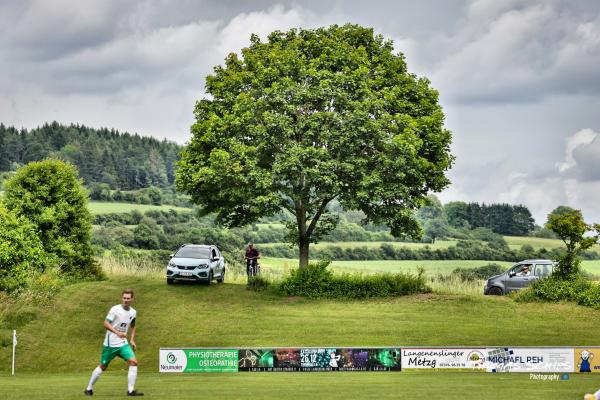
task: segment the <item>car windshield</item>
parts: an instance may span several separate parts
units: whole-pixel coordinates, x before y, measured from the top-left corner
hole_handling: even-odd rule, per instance
[[[210,249],[202,247],[183,247],[177,251],[174,257],[185,258],[208,259],[210,258]]]

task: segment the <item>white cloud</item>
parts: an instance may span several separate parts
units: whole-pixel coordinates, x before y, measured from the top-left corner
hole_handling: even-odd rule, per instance
[[[571,136],[566,139],[565,159],[563,162],[557,163],[557,167],[560,172],[564,172],[576,166],[577,163],[573,155],[574,151],[579,148],[591,144],[598,135],[598,134],[590,129],[584,129]]]
[[[277,5],[267,10],[240,14],[233,18],[223,29],[220,34],[218,48],[221,53],[227,54],[231,52],[239,52],[243,47],[247,47],[250,43],[250,35],[254,33],[264,40],[268,34],[276,30],[280,30],[284,31],[293,28],[310,28],[310,16],[306,15],[304,10],[297,8],[293,8],[287,9],[280,5]]]

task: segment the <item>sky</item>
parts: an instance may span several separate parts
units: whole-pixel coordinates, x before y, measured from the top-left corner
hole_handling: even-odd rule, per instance
[[[525,0],[315,1],[279,1],[175,0],[163,1],[79,0],[0,0],[0,123],[30,129],[47,122],[78,123],[98,128],[105,127],[185,143],[189,140],[195,102],[204,96],[205,77],[230,54],[248,45],[252,32],[263,38],[271,31],[354,23],[370,27],[394,43],[395,51],[405,54],[409,71],[428,78],[439,92],[447,127],[453,134],[452,152],[457,158],[448,175],[453,184],[437,195],[443,202],[456,201],[525,204],[541,226],[549,212],[561,204],[581,209],[588,222],[600,222],[600,39],[600,0]]]

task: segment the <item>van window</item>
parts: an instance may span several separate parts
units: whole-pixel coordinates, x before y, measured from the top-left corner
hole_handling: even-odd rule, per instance
[[[549,276],[552,272],[552,265],[550,264],[537,264],[536,266],[535,275],[541,277],[545,277]]]

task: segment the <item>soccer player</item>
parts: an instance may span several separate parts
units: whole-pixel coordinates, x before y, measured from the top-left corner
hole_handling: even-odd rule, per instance
[[[118,356],[127,362],[129,366],[128,377],[128,387],[127,396],[143,396],[143,393],[137,392],[134,388],[137,376],[137,360],[134,353],[136,346],[135,338],[136,332],[135,321],[136,323],[136,310],[131,307],[134,295],[132,289],[127,289],[122,292],[122,303],[111,308],[104,322],[104,326],[106,330],[105,338],[103,344],[101,359],[100,363],[93,371],[88,385],[84,392],[86,396],[93,396],[93,386],[103,372],[114,358]],[[130,345],[127,340],[127,334],[131,326]]]

